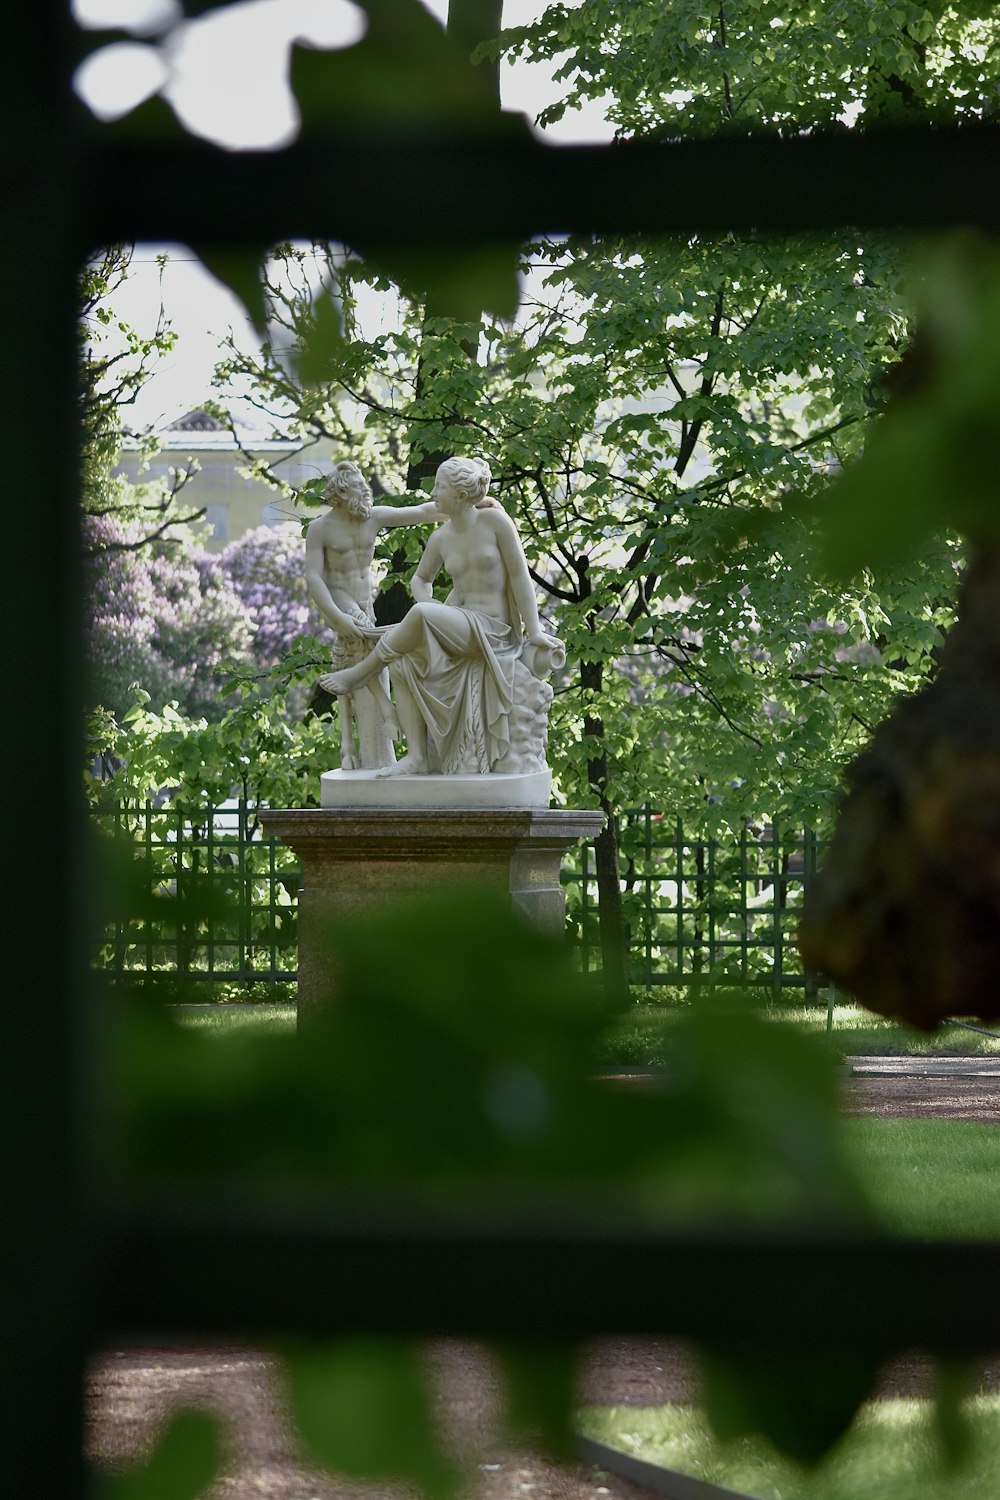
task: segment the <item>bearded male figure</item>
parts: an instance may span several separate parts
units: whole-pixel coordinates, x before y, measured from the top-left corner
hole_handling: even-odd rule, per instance
[[[354,462],[337,463],[323,493],[331,508],[307,527],[305,573],[308,589],[322,616],[336,633],[331,662],[336,672],[362,661],[380,634],[374,618],[372,564],[379,531],[404,525],[427,524],[442,518],[433,500],[416,506],[373,505],[372,490]],[[341,762],[344,769],[393,767],[395,758],[392,742],[399,734],[387,692],[388,678],[384,672],[371,676],[361,690],[337,691],[341,728]],[[355,752],[352,719],[358,724],[358,748]]]

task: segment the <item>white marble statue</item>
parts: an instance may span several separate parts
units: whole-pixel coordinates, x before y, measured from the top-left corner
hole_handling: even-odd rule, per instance
[[[380,769],[380,776],[440,773],[449,776],[496,773],[535,773],[544,771],[548,707],[553,693],[545,677],[566,658],[562,643],[542,630],[532,583],[516,527],[500,506],[484,507],[491,473],[483,460],[451,458],[439,466],[429,508],[448,518],[429,540],[411,583],[415,603],[401,622],[385,631],[365,656],[319,679],[323,687],[340,698],[356,695],[388,667],[396,715],[407,742],[406,756]],[[446,603],[433,599],[433,581],[444,568],[454,585]],[[379,507],[373,512],[419,520],[417,512]],[[359,642],[369,643],[374,633],[358,629]]]
[[[365,659],[379,632],[374,619],[372,561],[379,530],[440,520],[442,516],[433,500],[414,506],[373,505],[372,491],[354,462],[337,463],[323,493],[331,508],[308,526],[306,534],[306,580],[311,596],[336,636],[333,652],[334,669],[346,668]],[[344,769],[390,767],[396,762],[392,742],[399,732],[388,695],[385,672],[366,678],[367,690],[338,692],[341,732],[341,762]],[[353,722],[358,726],[358,748],[354,745]]]

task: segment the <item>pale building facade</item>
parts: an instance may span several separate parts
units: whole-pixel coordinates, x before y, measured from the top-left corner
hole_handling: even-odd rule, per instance
[[[247,461],[226,425],[207,412],[196,408],[168,425],[157,434],[161,449],[145,468],[139,450],[124,448],[115,472],[124,475],[133,485],[170,479],[172,471],[198,468],[182,490],[183,505],[205,512],[205,522],[210,532],[204,544],[209,551],[219,551],[249,530],[301,518],[290,500],[273,486],[246,473]],[[334,460],[330,444],[314,444],[303,451],[301,440],[278,437],[237,424],[241,444],[250,458],[264,460],[284,482],[296,488],[332,470]]]

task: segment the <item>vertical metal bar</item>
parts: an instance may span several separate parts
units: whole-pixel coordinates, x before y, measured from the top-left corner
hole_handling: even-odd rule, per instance
[[[175,899],[176,967],[178,975],[186,977],[189,971],[187,933],[187,925],[185,919],[185,900],[188,888],[184,863],[185,854],[184,841],[184,822],[187,814],[177,807],[176,812],[176,834],[174,846],[176,901]]]
[[[584,841],[579,848],[580,870],[579,888],[580,908],[580,942],[581,966],[584,973],[590,973],[590,948],[588,890],[590,844]]]
[[[129,942],[131,934],[131,915],[116,908],[114,920],[114,952],[112,967],[116,982],[120,979],[126,968]],[[111,826],[115,845],[116,859],[120,854],[126,838],[132,843],[131,835],[128,828],[126,809],[119,805],[114,808],[109,821]],[[134,847],[130,852],[134,860]]]
[[[214,848],[215,820],[217,810],[213,803],[208,803],[206,810],[206,886],[209,896],[206,942],[208,982],[211,987],[215,977],[216,904],[214,898],[215,890],[220,883],[220,873],[216,867]]]
[[[684,967],[684,929],[683,925],[684,911],[684,868],[683,864],[684,836],[679,818],[675,825],[676,912],[676,931],[677,969],[680,982],[683,983]]]
[[[739,844],[739,893],[740,947],[740,975],[743,982],[747,981],[749,970],[749,931],[750,909],[747,897],[748,875],[747,845],[748,839],[748,829],[745,821],[741,828]]]
[[[815,876],[817,859],[815,830],[807,824],[803,829],[803,894]],[[818,976],[813,971],[804,971],[804,987],[807,1000],[814,1000],[818,998],[819,990]],[[828,1015],[828,1023],[827,1030],[831,1029],[833,1015]]]
[[[653,887],[655,867],[655,859],[652,838],[652,813],[650,805],[647,801],[642,808],[643,817],[644,905],[643,951],[645,984],[649,988],[654,973],[653,952],[653,942],[656,914],[653,904]]]
[[[776,821],[772,826],[772,933],[773,955],[772,990],[775,995],[780,994],[782,986],[783,964],[782,893],[783,889],[779,829]]]
[[[709,970],[714,970],[717,961],[716,934],[716,882],[717,878],[716,861],[717,840],[711,836],[707,842],[707,862],[706,885],[708,904],[708,948]]]
[[[8,1003],[4,1008],[0,1150],[5,1252],[0,1297],[3,1350],[0,1365],[0,1481],[4,1495],[71,1499],[83,1493],[81,1390],[92,1278],[86,1205],[90,1175],[88,1029],[95,1011],[88,994],[86,903],[103,873],[94,869],[80,792],[83,680],[76,364],[77,272],[74,225],[81,188],[71,108],[69,6],[21,5],[8,15],[0,66],[0,180],[3,184],[0,250],[6,357],[0,376],[0,442],[4,456],[4,538],[0,600],[2,702],[18,717],[5,742],[9,786],[17,790],[4,801],[4,836],[9,854],[0,864],[0,915]]]
[[[247,801],[242,795],[238,801],[238,825],[237,870],[238,892],[237,915],[238,929],[237,965],[240,982],[248,982],[251,970],[250,951],[250,931],[249,914],[250,892],[248,888],[246,848],[248,835]]]
[[[143,846],[145,867],[152,882],[154,869],[152,827],[152,803],[148,797],[143,804]],[[153,971],[153,930],[148,911],[143,920],[143,930],[145,942],[145,970],[147,978]]]
[[[270,943],[269,947],[270,977],[273,983],[278,977],[278,904],[276,899],[278,886],[275,853],[275,841],[270,836],[267,840],[268,858],[268,888],[270,892]]]

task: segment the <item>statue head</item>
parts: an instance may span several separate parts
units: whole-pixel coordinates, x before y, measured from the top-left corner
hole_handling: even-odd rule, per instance
[[[468,458],[454,457],[444,461],[437,469],[434,490],[434,498],[439,499],[442,491],[448,490],[460,503],[471,506],[487,495],[491,478],[491,471],[485,461],[479,458]]]
[[[336,464],[324,489],[324,500],[333,507],[343,507],[353,519],[366,519],[372,512],[372,491],[357,465],[351,461],[343,461]]]

